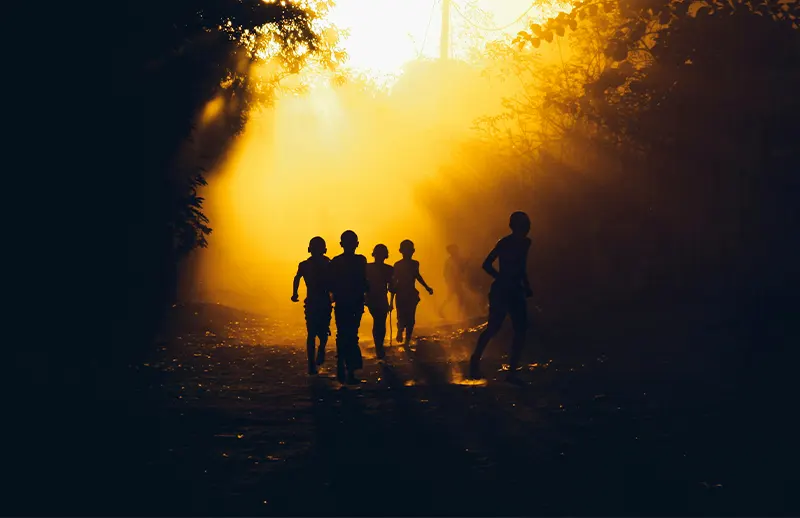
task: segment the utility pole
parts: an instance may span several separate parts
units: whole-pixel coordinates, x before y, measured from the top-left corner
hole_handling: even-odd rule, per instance
[[[440,59],[444,61],[449,59],[450,55],[450,20],[451,0],[442,0],[442,23],[441,28],[440,51]]]

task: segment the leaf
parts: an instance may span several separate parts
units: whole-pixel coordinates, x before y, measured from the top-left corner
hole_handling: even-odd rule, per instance
[[[687,15],[691,6],[691,2],[687,1],[688,0],[684,0],[673,5],[673,11],[677,16],[681,17]]]
[[[617,68],[621,74],[626,75],[624,76],[629,76],[634,73],[634,68],[632,64],[630,62],[626,61],[622,61]]]
[[[622,61],[627,58],[628,50],[627,45],[623,42],[619,40],[611,40],[605,50],[605,55],[615,61]]]
[[[625,83],[625,78],[615,69],[605,69],[598,80],[598,85],[600,89],[604,90],[620,86]]]
[[[711,15],[711,9],[709,6],[703,5],[698,8],[694,13],[694,17],[699,19],[709,15],[710,13]]]

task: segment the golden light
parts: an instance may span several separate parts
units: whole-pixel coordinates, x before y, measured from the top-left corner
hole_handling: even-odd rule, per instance
[[[343,39],[343,45],[349,56],[347,65],[358,71],[370,73],[382,78],[399,75],[406,63],[419,58],[437,58],[440,54],[440,42],[442,22],[442,0],[338,0],[327,18],[339,27],[349,31],[349,35]],[[523,28],[526,21],[530,20],[538,22],[569,9],[569,2],[537,2],[534,6],[530,0],[454,0],[451,12],[451,46],[454,56],[458,57],[466,51],[466,45],[458,39],[458,31],[470,27],[470,22],[480,26],[486,23],[491,24],[491,28],[505,28],[501,30],[487,31],[485,35],[488,39],[495,39],[514,34]],[[467,21],[459,13],[470,15],[465,8],[467,3],[492,16],[492,22]],[[512,23],[527,11],[527,15],[516,23]]]
[[[475,116],[498,109],[504,87],[470,80],[444,89],[450,102],[447,109],[427,86],[439,80],[440,68],[419,70],[412,85],[373,97],[351,83],[339,88],[320,82],[302,96],[281,96],[272,107],[252,114],[243,134],[237,140],[224,163],[211,176],[205,193],[206,210],[214,230],[209,240],[209,248],[198,253],[190,287],[193,298],[271,314],[296,330],[303,319],[302,306],[290,303],[291,284],[298,262],[306,258],[309,238],[319,235],[326,239],[330,258],[340,253],[339,236],[346,228],[357,231],[361,243],[358,252],[368,257],[376,243],[385,243],[390,250],[389,264],[399,260],[398,245],[403,238],[414,240],[423,275],[437,292],[432,298],[423,293],[417,322],[439,322],[436,309],[446,294],[441,274],[446,245],[429,222],[424,208],[418,205],[416,189],[420,180],[437,174],[440,166],[452,158],[453,144],[467,136]],[[348,68],[380,78],[401,76],[405,65],[421,57],[433,58],[439,55],[441,16],[441,0],[338,0],[328,19],[348,32],[341,44],[349,55]],[[494,14],[497,26],[509,23],[531,6],[530,0],[486,0],[474,2],[481,8]],[[200,117],[210,121],[223,107],[221,101],[211,101]],[[455,38],[460,22],[453,12],[453,56],[465,45]],[[361,334],[364,339],[370,335],[371,318],[365,318]],[[515,34],[520,24],[506,28],[506,34]],[[504,35],[500,30],[491,37]]]
[[[213,99],[207,103],[201,115],[201,123],[205,125],[213,121],[221,112],[224,106],[224,99],[222,96],[218,96]]]
[[[440,10],[432,7],[432,0],[339,0],[329,14],[329,19],[340,28],[346,29],[350,34],[343,39],[343,46],[348,54],[348,66],[360,71],[367,71],[379,75],[399,74],[404,64],[419,57],[432,57],[438,55],[441,14]]]

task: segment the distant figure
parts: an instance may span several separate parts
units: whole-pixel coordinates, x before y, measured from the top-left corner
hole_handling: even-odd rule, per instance
[[[366,258],[362,255],[356,255],[355,251],[359,244],[357,235],[349,229],[341,235],[342,254],[331,259],[331,292],[333,300],[337,331],[336,343],[337,349],[337,379],[343,383],[358,383],[354,373],[363,367],[363,360],[358,343],[358,332],[364,311],[365,295],[368,289],[366,274]]]
[[[366,304],[373,319],[373,337],[375,344],[376,354],[379,359],[383,359],[385,355],[384,345],[386,334],[386,318],[390,308],[388,297],[389,291],[393,291],[392,283],[393,273],[393,267],[384,263],[388,256],[388,248],[382,244],[377,244],[373,251],[374,262],[367,264],[367,277],[369,288]]]
[[[515,212],[511,215],[509,224],[512,233],[498,241],[483,263],[483,269],[494,278],[489,295],[489,315],[487,327],[480,336],[470,362],[470,378],[481,378],[480,369],[480,360],[489,341],[500,329],[506,316],[510,316],[514,332],[510,361],[510,381],[516,381],[516,373],[524,343],[527,324],[527,298],[533,296],[527,274],[527,257],[532,242],[527,236],[530,230],[530,219],[525,212]],[[494,268],[493,263],[499,258],[499,271]]]
[[[444,311],[447,306],[455,299],[459,310],[464,315],[467,310],[467,305],[466,294],[464,288],[465,281],[464,277],[465,269],[465,263],[461,256],[457,245],[452,244],[447,247],[448,257],[444,266],[444,276],[448,292],[444,301],[439,308],[439,314],[441,318],[445,318]]]
[[[397,341],[409,346],[415,323],[415,315],[417,306],[420,300],[419,293],[415,285],[418,280],[431,296],[434,292],[426,283],[420,273],[419,261],[411,259],[415,251],[413,241],[405,240],[401,242],[400,249],[403,259],[395,263],[393,280],[394,292],[391,299],[396,302],[398,324]]]
[[[331,310],[332,308],[329,291],[330,285],[330,259],[324,255],[327,251],[326,244],[323,238],[317,236],[311,239],[308,248],[311,257],[299,264],[293,283],[293,293],[291,299],[294,303],[299,301],[298,292],[300,278],[304,279],[306,287],[306,298],[304,302],[304,308],[307,331],[307,347],[308,373],[312,375],[317,373],[317,367],[322,365],[325,360],[325,349],[330,331]],[[319,338],[319,348],[316,355],[316,361],[314,353],[316,338]]]

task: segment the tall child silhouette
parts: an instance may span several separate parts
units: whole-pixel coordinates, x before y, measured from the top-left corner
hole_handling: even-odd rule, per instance
[[[527,236],[530,230],[530,219],[525,212],[514,212],[510,217],[509,226],[512,232],[498,241],[483,263],[483,269],[494,278],[489,295],[489,317],[487,327],[480,336],[470,362],[470,378],[482,378],[479,367],[482,355],[488,343],[500,329],[506,316],[510,316],[514,332],[510,360],[510,379],[515,380],[527,328],[527,305],[526,298],[532,296],[527,270],[527,257],[532,242]],[[493,262],[499,258],[499,270],[494,269]]]
[[[354,253],[359,243],[356,233],[350,230],[342,233],[340,243],[344,252],[331,260],[331,292],[334,304],[334,312],[337,329],[336,345],[337,349],[337,377],[341,383],[358,383],[354,373],[363,367],[363,360],[358,343],[358,332],[364,311],[365,295],[368,289],[366,274],[366,257]]]
[[[388,249],[384,244],[379,244],[374,247],[372,255],[376,261],[367,265],[367,276],[369,287],[366,304],[373,319],[373,337],[375,344],[376,354],[379,359],[384,358],[385,354],[384,348],[386,333],[386,318],[390,308],[388,297],[388,292],[393,290],[392,282],[393,274],[393,267],[384,262],[388,257]]]
[[[454,299],[457,304],[460,318],[467,314],[468,306],[464,285],[465,285],[465,274],[466,267],[465,262],[461,256],[458,245],[452,244],[447,246],[448,257],[444,266],[444,277],[448,292],[444,301],[439,307],[439,314],[441,318],[445,318],[444,310]]]
[[[434,290],[428,286],[420,274],[420,266],[418,261],[411,259],[415,251],[413,242],[409,240],[403,240],[400,246],[400,252],[404,258],[394,264],[394,275],[393,279],[394,291],[392,298],[396,302],[398,325],[397,341],[408,346],[410,343],[415,323],[416,308],[420,300],[419,293],[415,286],[418,280],[431,296]]]
[[[326,244],[323,238],[318,236],[311,239],[308,248],[311,257],[299,263],[297,272],[293,281],[293,293],[291,299],[294,303],[299,301],[298,292],[300,278],[304,279],[306,287],[306,298],[304,302],[304,307],[307,332],[307,348],[308,374],[316,374],[318,366],[323,365],[325,358],[325,349],[330,331],[331,309],[330,290],[330,259],[324,255],[327,251]],[[314,356],[315,342],[319,338],[319,347],[315,360]]]

